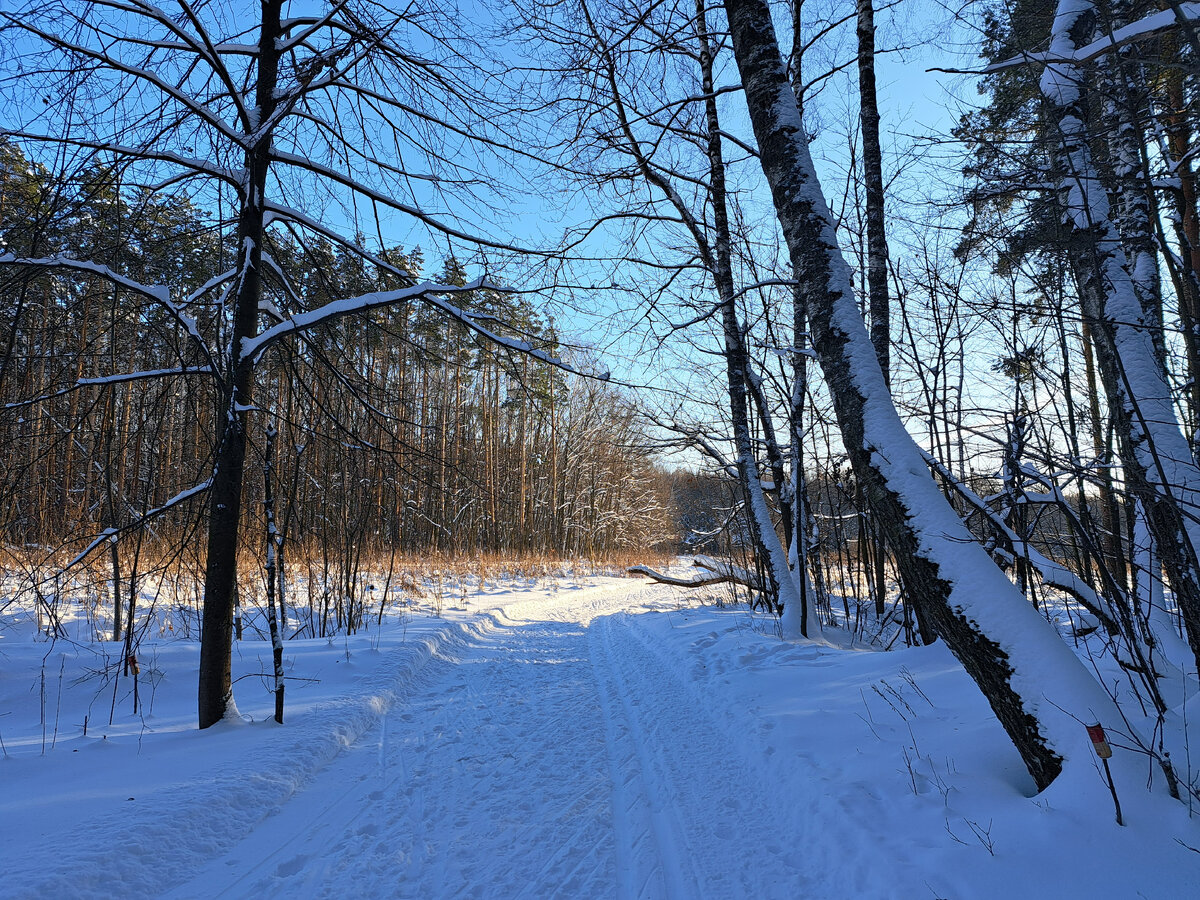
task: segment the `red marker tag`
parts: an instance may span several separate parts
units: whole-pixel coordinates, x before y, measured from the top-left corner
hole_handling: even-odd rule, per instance
[[[1101,724],[1096,724],[1086,726],[1089,737],[1093,744],[1094,749],[1098,757],[1102,759],[1112,758],[1112,750],[1107,741],[1105,733]]]

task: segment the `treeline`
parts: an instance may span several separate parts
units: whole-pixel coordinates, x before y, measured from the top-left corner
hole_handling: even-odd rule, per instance
[[[448,553],[544,553],[593,556],[674,539],[664,478],[654,465],[628,399],[604,382],[583,379],[484,341],[427,304],[413,302],[330,322],[294,341],[273,345],[256,376],[271,405],[250,411],[263,421],[248,454],[247,508],[254,517],[261,493],[265,425],[275,429],[277,518],[285,542],[331,548],[352,556],[379,550]],[[151,303],[107,279],[6,266],[0,273],[0,441],[4,462],[0,479],[0,541],[75,551],[107,528],[131,536],[151,513],[210,478],[214,461],[213,382],[201,370],[187,324],[192,320],[211,346],[228,340],[222,302]],[[125,189],[119,171],[96,166],[70,185],[57,182],[12,144],[0,143],[0,251],[26,260],[64,256],[103,265],[135,282],[164,286],[172,299],[198,297],[211,273],[230,270],[235,255],[206,211],[182,197]],[[327,241],[291,240],[273,235],[264,285],[265,309],[307,307],[400,286],[398,277]],[[521,298],[484,289],[457,296],[463,308],[492,315],[502,333],[562,356],[557,329]],[[146,523],[152,536],[175,537],[202,514],[202,503],[182,503]],[[387,263],[419,276],[426,264],[420,249],[393,248],[385,254]],[[464,265],[448,257],[433,280],[461,287],[469,280]],[[260,548],[263,532],[251,528],[242,538]]]

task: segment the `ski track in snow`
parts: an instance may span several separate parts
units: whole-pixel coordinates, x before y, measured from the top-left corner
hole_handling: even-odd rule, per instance
[[[795,856],[784,845],[789,841],[780,821],[777,796],[758,772],[751,769],[713,719],[701,697],[632,631],[623,614],[599,620],[590,632],[598,680],[603,683],[613,765],[614,792],[619,815],[617,833],[628,839],[621,852],[621,897],[723,897],[768,896],[795,897],[803,882]]]
[[[466,641],[441,648],[379,725],[362,735],[309,786],[169,897],[305,896],[710,898],[763,895],[763,885],[776,885],[779,897],[796,896],[803,880],[774,815],[776,800],[759,772],[748,769],[684,680],[632,632],[621,609],[664,594],[661,588],[629,592],[606,589],[575,593],[564,606],[538,610],[540,621],[502,620]],[[521,616],[521,604],[507,608],[508,616]]]

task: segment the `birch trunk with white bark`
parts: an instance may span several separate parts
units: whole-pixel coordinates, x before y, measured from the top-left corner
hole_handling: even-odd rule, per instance
[[[1046,65],[1039,84],[1057,135],[1055,163],[1059,204],[1070,235],[1069,256],[1079,289],[1084,318],[1093,338],[1099,371],[1113,420],[1124,478],[1144,510],[1179,608],[1195,661],[1200,670],[1200,520],[1200,474],[1178,420],[1155,340],[1158,328],[1153,309],[1146,308],[1126,254],[1090,150],[1084,108],[1087,73],[1071,59],[1076,50],[1090,42],[1095,26],[1095,10],[1091,0],[1060,0],[1051,35],[1050,53],[1057,61]],[[1139,259],[1137,269],[1150,264]]]
[[[1019,593],[974,540],[925,470],[922,454],[905,429],[891,401],[878,360],[853,296],[849,270],[839,248],[831,215],[818,183],[794,94],[786,76],[767,5],[761,0],[725,0],[732,40],[763,167],[795,269],[807,298],[815,350],[826,379],[851,462],[882,522],[914,598],[984,694],[1017,749],[1039,789],[1047,787],[1063,769],[1064,761],[1089,759],[1080,720],[1089,717],[1118,722],[1118,713],[1109,697],[1040,615]]]

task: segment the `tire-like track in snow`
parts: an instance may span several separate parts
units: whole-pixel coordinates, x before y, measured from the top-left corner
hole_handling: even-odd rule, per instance
[[[788,834],[776,807],[780,801],[758,772],[748,767],[707,711],[702,699],[629,625],[626,615],[596,619],[589,633],[609,729],[621,878],[619,897],[801,897],[802,876],[795,865]]]
[[[804,894],[768,784],[739,758],[693,691],[629,626],[625,614],[605,615],[662,589],[635,592],[583,591],[543,621],[505,621],[437,653],[378,728],[366,733],[314,779],[311,786],[270,816],[235,848],[169,897],[249,896],[358,897],[606,897],[653,898],[795,897]],[[510,608],[509,615],[534,615],[532,610]]]

